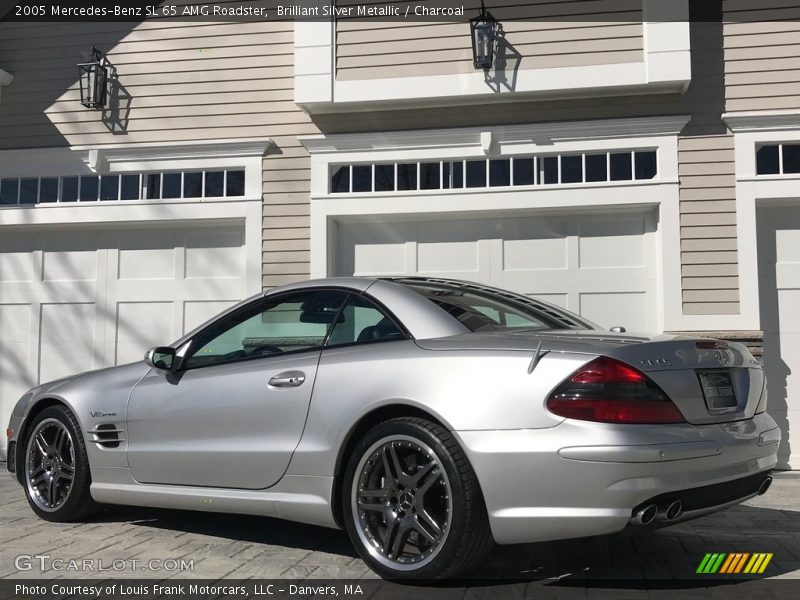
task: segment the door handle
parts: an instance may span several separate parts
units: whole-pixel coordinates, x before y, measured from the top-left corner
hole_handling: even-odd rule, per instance
[[[281,373],[271,378],[267,384],[271,387],[282,388],[293,387],[297,387],[303,384],[305,380],[305,373],[298,371],[290,371]]]

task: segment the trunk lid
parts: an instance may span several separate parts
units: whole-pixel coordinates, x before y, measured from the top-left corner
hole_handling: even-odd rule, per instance
[[[647,374],[667,395],[676,405],[689,423],[696,424],[722,423],[752,418],[762,394],[766,393],[763,373],[758,362],[744,345],[737,343],[670,335],[651,336],[632,334],[618,334],[600,331],[558,330],[542,332],[513,331],[481,332],[449,337],[417,341],[418,346],[431,350],[515,350],[535,352],[540,343],[542,352],[596,355],[603,355],[622,361]]]
[[[744,345],[738,343],[676,337],[669,341],[654,341],[640,345],[637,352],[630,348],[617,348],[607,354],[633,366],[645,373],[657,384],[678,407],[688,422],[694,424],[722,423],[752,418],[765,389],[765,379],[759,363]]]

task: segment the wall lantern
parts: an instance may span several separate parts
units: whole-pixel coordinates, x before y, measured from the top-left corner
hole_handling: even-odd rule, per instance
[[[500,24],[486,9],[482,0],[481,5],[481,13],[470,20],[474,68],[487,70],[492,67],[494,60],[495,45]]]
[[[92,46],[89,62],[78,64],[81,101],[82,105],[90,109],[102,110],[106,105],[109,68],[108,60],[96,47]]]

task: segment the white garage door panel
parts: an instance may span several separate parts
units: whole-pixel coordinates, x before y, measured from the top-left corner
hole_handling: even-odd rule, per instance
[[[115,364],[123,364],[141,359],[143,355],[143,350],[154,345],[168,343],[164,340],[164,332],[173,330],[174,311],[173,302],[121,302],[117,304],[116,329]]]
[[[759,232],[759,275],[761,318],[761,325],[764,332],[764,367],[767,378],[769,411],[782,429],[783,439],[779,453],[780,466],[789,466],[795,469],[800,468],[800,422],[800,341],[800,285],[800,204],[794,206],[759,210],[758,218]]]
[[[546,300],[584,315],[606,327],[622,325],[633,331],[653,331],[657,330],[656,297],[655,215],[648,213],[608,213],[601,215],[565,215],[520,218],[371,224],[339,224],[335,274],[371,276],[413,274],[471,280],[505,288]]]
[[[100,348],[94,349],[97,330],[97,312],[95,303],[76,303],[64,302],[53,304],[41,303],[41,325],[39,341],[39,367],[38,382],[45,382],[95,367],[98,363],[102,364]]]
[[[246,296],[244,236],[242,227],[197,227],[188,228],[84,229],[39,231],[23,234],[3,234],[0,244],[0,419],[6,423],[13,404],[27,387],[82,371],[140,360],[148,347],[169,342]]]

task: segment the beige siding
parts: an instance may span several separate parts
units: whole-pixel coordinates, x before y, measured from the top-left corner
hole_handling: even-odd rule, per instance
[[[643,32],[640,0],[573,0],[556,3],[542,0],[521,2],[511,0],[490,10],[503,24],[507,46],[504,52],[509,68],[534,69],[634,62],[643,61]],[[352,80],[465,73],[473,72],[468,23],[372,22],[354,19],[337,22],[337,79]]]
[[[264,160],[263,283],[267,287],[308,278],[308,224],[309,158],[295,136],[319,131],[293,101],[293,23],[250,22],[246,23],[174,23],[152,20],[137,24],[120,23],[22,24],[0,23],[0,64],[15,75],[14,85],[4,90],[0,109],[0,149],[91,144],[148,143],[166,141],[194,141],[243,137],[271,137],[276,145]],[[84,110],[79,101],[75,65],[84,59],[91,43],[103,49],[116,67],[120,83],[131,100],[126,134],[112,134],[95,111]]]
[[[796,109],[800,104],[800,28],[800,10],[796,4],[790,21],[743,22],[730,22],[725,24],[725,60],[726,107],[728,111],[740,111],[774,109]],[[741,13],[734,10],[742,5],[741,0],[728,0],[726,16],[731,20]],[[766,0],[759,5],[769,12],[771,8],[783,4],[778,0]]]

